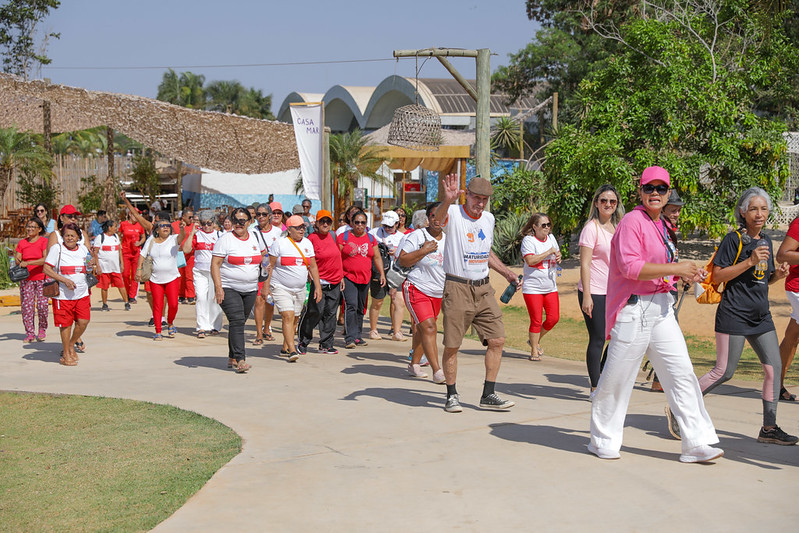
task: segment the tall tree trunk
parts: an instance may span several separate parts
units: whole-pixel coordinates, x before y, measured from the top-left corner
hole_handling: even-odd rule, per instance
[[[176,171],[177,175],[176,180],[177,206],[178,210],[182,211],[183,207],[182,194],[182,179],[183,175],[182,170],[182,161],[178,161],[176,167]]]
[[[43,119],[43,141],[45,150],[52,156],[53,154],[51,140],[52,133],[51,132],[52,127],[51,116],[51,109],[49,101],[44,100],[42,101]]]
[[[106,130],[107,138],[107,174],[104,185],[102,207],[107,213],[111,220],[118,220],[117,215],[116,188],[115,180],[114,141],[114,129],[108,126]]]

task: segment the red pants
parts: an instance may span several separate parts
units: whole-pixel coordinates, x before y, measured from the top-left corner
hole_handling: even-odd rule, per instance
[[[194,298],[196,297],[193,279],[193,268],[196,260],[193,253],[186,256],[186,260],[187,266],[179,269],[180,277],[180,284],[179,297],[184,298]]]
[[[559,320],[559,297],[557,291],[546,294],[523,294],[530,319],[530,324],[529,331],[533,333],[539,333],[542,328],[547,331],[551,330]],[[542,325],[543,312],[546,312],[546,320]]]
[[[136,298],[138,293],[139,285],[135,277],[137,265],[140,253],[132,255],[125,255],[123,252],[122,276],[125,287],[129,298]]]
[[[150,284],[153,302],[153,316],[156,333],[161,333],[161,322],[163,314],[163,309],[164,295],[166,295],[168,308],[167,323],[172,325],[176,316],[178,308],[178,295],[180,284],[180,277],[166,284],[159,284],[151,281]]]

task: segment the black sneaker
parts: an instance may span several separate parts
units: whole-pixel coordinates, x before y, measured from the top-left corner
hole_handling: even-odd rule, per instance
[[[777,426],[767,431],[765,428],[761,428],[757,441],[763,443],[768,443],[782,445],[792,445],[796,444],[799,438],[787,434]]]
[[[148,326],[153,327],[155,323],[154,320],[154,318],[150,318],[149,323],[148,321]]]
[[[130,311],[131,309],[131,304],[127,302],[124,304],[124,308],[126,311]]]
[[[307,352],[307,346],[300,343],[298,343],[296,349],[297,347],[297,352],[302,355],[305,355]]]
[[[104,303],[103,305],[102,303],[101,311],[110,311],[110,309],[108,305]]]
[[[187,303],[186,298],[181,297],[178,301],[180,305],[181,304],[185,304]]]
[[[137,302],[136,298],[129,298],[128,301],[128,303],[132,304],[136,304]]]
[[[195,298],[191,297],[189,298],[186,299],[186,300],[189,305],[195,305],[196,303],[196,302]]]
[[[501,399],[495,392],[486,396],[481,397],[480,402],[480,407],[484,409],[501,410],[507,410],[514,406],[516,402]]]
[[[290,353],[288,356],[288,361],[291,362],[295,362],[299,359],[299,355],[295,350],[294,352],[290,352]]]
[[[363,347],[368,346],[368,343],[362,339],[355,339],[354,343],[356,346]]]
[[[332,355],[340,353],[339,352],[339,351],[333,347],[325,348],[320,346],[318,352],[318,353],[323,354],[328,354]]]

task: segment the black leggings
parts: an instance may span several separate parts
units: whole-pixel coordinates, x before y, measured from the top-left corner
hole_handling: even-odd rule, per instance
[[[586,363],[591,386],[593,388],[597,387],[601,371],[604,365],[607,355],[607,349],[605,346],[605,319],[606,295],[592,295],[593,307],[591,318],[583,312],[583,315],[589,335],[589,340],[586,352]],[[578,301],[582,312],[583,292],[578,290]]]

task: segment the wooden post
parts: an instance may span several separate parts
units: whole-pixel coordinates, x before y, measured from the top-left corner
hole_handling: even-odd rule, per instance
[[[552,122],[553,132],[557,132],[558,126],[558,92],[554,92],[553,97]]]
[[[182,161],[178,161],[176,166],[177,172],[176,182],[177,202],[177,208],[182,211],[183,207],[182,194]]]
[[[51,111],[50,102],[46,100],[42,100],[43,120],[43,137],[44,147],[49,154],[52,155],[51,132]]]
[[[107,211],[109,218],[113,220],[118,220],[117,215],[116,188],[115,183],[114,152],[115,154],[114,143],[114,130],[110,127],[106,127],[107,143],[107,173],[104,188],[103,203],[102,201],[103,209]]]
[[[476,62],[477,86],[476,129],[475,156],[477,174],[486,180],[491,180],[490,163],[490,50],[486,48],[478,50]]]

